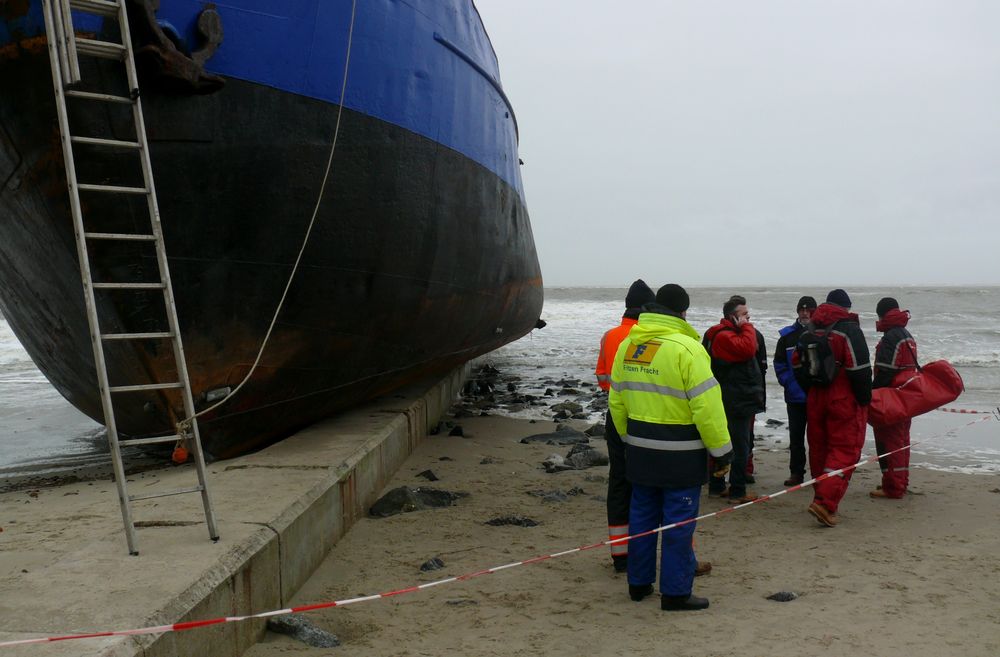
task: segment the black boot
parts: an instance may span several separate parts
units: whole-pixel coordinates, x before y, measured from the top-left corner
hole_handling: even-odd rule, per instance
[[[687,596],[661,596],[661,609],[665,611],[684,611],[699,610],[708,608],[710,601],[706,598],[697,597],[693,595]]]
[[[629,584],[629,595],[632,600],[638,602],[653,593],[653,584],[637,585],[633,585]]]
[[[627,556],[612,556],[613,561],[614,571],[617,573],[622,573],[627,572]]]

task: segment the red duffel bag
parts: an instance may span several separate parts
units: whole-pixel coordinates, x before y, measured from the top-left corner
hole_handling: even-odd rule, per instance
[[[961,376],[948,361],[938,360],[927,364],[917,371],[905,371],[897,375],[892,386],[873,390],[868,415],[868,423],[874,426],[883,426],[897,423],[931,411],[955,400],[965,390]]]

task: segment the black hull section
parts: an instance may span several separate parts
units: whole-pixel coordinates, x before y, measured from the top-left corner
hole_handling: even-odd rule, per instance
[[[199,422],[206,449],[218,458],[258,448],[326,416],[418,379],[443,372],[531,331],[542,308],[541,278],[526,209],[516,191],[490,171],[436,142],[358,113],[344,109],[332,169],[309,244],[260,365],[243,391]],[[165,238],[196,407],[207,408],[204,393],[237,384],[250,369],[288,279],[318,197],[336,122],[337,107],[238,80],[228,80],[223,90],[211,96],[171,97],[145,92],[144,107]],[[40,369],[69,401],[100,423],[103,419],[83,301],[47,60],[42,51],[28,61],[1,62],[0,142],[0,309]],[[106,348],[112,384],[176,379],[167,343],[135,346],[111,343]],[[119,430],[131,436],[169,432],[181,409],[177,395],[135,393],[115,398]],[[103,330],[163,330],[159,298],[144,292],[101,292],[98,298]],[[96,281],[150,281],[157,277],[153,251],[118,243],[91,252]],[[147,232],[146,203],[91,195],[83,200],[88,231]],[[129,123],[104,106],[72,105],[75,133],[127,139]],[[87,156],[79,149],[80,182],[134,183],[134,162]]]

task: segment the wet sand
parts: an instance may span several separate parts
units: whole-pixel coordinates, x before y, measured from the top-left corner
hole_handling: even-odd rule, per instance
[[[869,499],[868,494],[880,480],[876,464],[858,470],[840,509],[841,526],[822,528],[806,511],[812,492],[805,490],[699,523],[695,538],[699,559],[714,563],[712,574],[696,579],[695,592],[712,600],[709,610],[690,613],[662,613],[655,595],[638,604],[628,600],[626,576],[614,573],[606,547],[392,598],[304,614],[311,622],[337,635],[345,645],[336,649],[312,648],[274,632],[245,654],[249,657],[332,654],[369,655],[556,655],[665,654],[683,656],[837,654],[920,657],[998,655],[1000,647],[1000,476],[944,472],[916,467],[911,474],[911,494],[899,501]],[[292,604],[306,604],[384,592],[604,540],[607,467],[548,474],[539,465],[550,453],[567,454],[569,447],[518,444],[521,437],[553,430],[553,423],[489,417],[461,418],[465,437],[443,435],[427,437],[387,486],[425,486],[470,493],[451,507],[358,521],[296,596]],[[787,474],[787,450],[757,448],[757,494],[777,492]],[[492,517],[522,515],[540,523],[534,527],[485,525]],[[564,502],[547,502],[529,493],[556,490],[568,493]],[[701,513],[726,507],[724,499],[702,497]],[[419,566],[435,556],[446,563],[442,570],[421,573]],[[768,601],[767,596],[786,590],[800,596],[791,602]],[[431,483],[417,474],[430,468],[441,480]],[[604,451],[603,439],[591,443]]]

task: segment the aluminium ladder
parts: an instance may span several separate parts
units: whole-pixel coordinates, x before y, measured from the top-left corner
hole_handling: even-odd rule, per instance
[[[178,435],[119,440],[112,395],[172,389],[180,391],[186,418],[195,418],[195,412],[168,268],[145,128],[138,90],[138,81],[124,0],[42,0],[47,32],[54,89],[83,288],[97,375],[121,510],[130,554],[138,555],[136,535],[131,506],[134,501],[196,492],[201,494],[210,539],[219,540],[210,494],[197,420],[193,419],[177,430]],[[138,495],[128,495],[121,450],[125,446],[186,441],[190,443],[198,478],[198,486]],[[179,381],[121,385],[110,385],[103,343],[111,341],[145,341],[170,340]],[[95,290],[144,290],[161,290],[168,331],[103,333],[98,318]],[[158,283],[94,282],[91,270],[88,245],[90,241],[152,243],[155,247],[159,276]],[[80,197],[80,191],[97,194],[146,196],[150,226],[149,234],[89,232],[85,228]],[[78,183],[74,152],[75,144],[138,152],[144,187]],[[71,135],[67,103],[68,97],[82,101],[131,105],[136,141],[128,141]],[[78,55],[116,60],[124,64],[129,96],[75,90],[67,87],[81,81]],[[122,44],[75,37],[72,10],[118,21]]]

